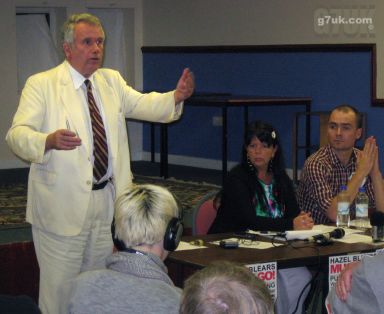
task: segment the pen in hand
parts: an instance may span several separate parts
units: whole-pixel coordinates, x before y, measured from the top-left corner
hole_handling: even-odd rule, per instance
[[[66,126],[69,131],[72,131],[70,127],[69,121],[66,119]],[[79,136],[76,130],[75,129],[75,133],[78,138]]]
[[[72,130],[70,128],[69,122],[66,118],[66,125],[68,130]]]

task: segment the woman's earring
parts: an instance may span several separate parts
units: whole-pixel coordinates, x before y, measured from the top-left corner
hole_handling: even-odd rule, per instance
[[[248,154],[247,156],[247,162],[249,169],[251,172],[255,172],[255,170],[256,170],[254,166],[250,160]]]
[[[271,159],[268,164],[268,172],[272,173],[273,171],[273,159]]]

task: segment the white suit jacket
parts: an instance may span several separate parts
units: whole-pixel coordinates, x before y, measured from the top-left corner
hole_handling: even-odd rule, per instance
[[[20,102],[11,127],[7,134],[6,139],[13,152],[21,158],[31,162],[28,184],[27,221],[40,228],[59,235],[69,236],[79,234],[84,221],[92,187],[93,175],[91,141],[87,124],[83,119],[81,100],[75,90],[67,61],[50,70],[29,77],[21,96]],[[109,146],[111,150],[114,188],[117,197],[131,184],[132,178],[125,118],[129,118],[160,122],[169,122],[179,118],[183,105],[174,106],[174,92],[142,94],[129,87],[117,71],[106,69],[100,69],[95,72],[94,77],[102,103],[109,131]],[[71,130],[77,132],[82,141],[82,145],[73,150],[51,150],[45,153],[45,144],[47,135],[59,129],[67,129],[68,122],[71,126]]]

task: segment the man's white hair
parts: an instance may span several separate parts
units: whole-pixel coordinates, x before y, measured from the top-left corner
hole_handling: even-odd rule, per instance
[[[72,45],[74,41],[74,29],[76,25],[77,24],[82,22],[91,25],[99,26],[102,31],[103,37],[105,37],[104,31],[101,23],[98,17],[88,13],[82,13],[80,14],[75,14],[70,16],[64,24],[62,29],[63,37],[63,43],[67,43]]]

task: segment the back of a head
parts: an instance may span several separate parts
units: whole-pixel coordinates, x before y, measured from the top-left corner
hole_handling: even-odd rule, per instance
[[[174,218],[179,216],[179,207],[173,195],[166,189],[162,187],[148,184],[143,185],[138,185],[134,186],[121,195],[117,200],[115,204],[115,237],[124,243],[125,247],[133,247],[141,245],[152,245],[162,240],[166,231],[168,223]]]
[[[228,262],[223,261],[213,263],[202,270],[192,275],[185,283],[180,310],[180,314],[222,314],[226,313],[231,314],[239,313],[262,314],[268,314],[273,313],[273,303],[269,292],[265,284],[244,266]]]

